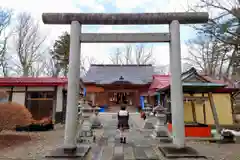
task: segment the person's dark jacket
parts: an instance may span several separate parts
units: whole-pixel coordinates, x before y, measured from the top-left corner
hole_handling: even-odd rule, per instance
[[[125,110],[120,110],[118,113],[118,124],[117,128],[120,129],[129,129],[129,122],[128,124],[129,118],[129,112]]]

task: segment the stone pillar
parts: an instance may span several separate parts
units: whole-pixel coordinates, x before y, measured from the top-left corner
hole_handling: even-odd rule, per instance
[[[171,86],[170,90],[171,94],[171,104],[172,120],[172,124],[173,144],[175,144],[178,148],[182,148],[185,147],[185,142],[184,121],[184,112],[183,97],[183,93],[181,77],[181,72],[182,74],[181,67],[181,56],[180,35],[180,26],[179,21],[175,20],[171,22],[170,27],[170,61],[171,81]]]
[[[140,97],[138,93],[138,90],[135,90],[135,106],[139,107]]]
[[[92,105],[95,105],[95,101],[96,93],[94,91],[92,94],[91,92],[91,97]]]
[[[75,139],[77,131],[77,127],[78,123],[77,120],[78,114],[78,110],[77,105],[78,107],[79,91],[79,87],[80,67],[80,42],[81,26],[79,22],[74,20],[71,24],[70,39],[70,46],[69,65],[68,80],[67,97],[66,118],[66,122],[64,140],[64,147],[68,149],[76,149],[76,144]]]

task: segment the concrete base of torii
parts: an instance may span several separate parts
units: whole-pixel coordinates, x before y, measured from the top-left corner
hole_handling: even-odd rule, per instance
[[[181,158],[205,158],[203,159],[207,158],[205,156],[200,154],[197,150],[191,147],[187,146],[183,147],[184,148],[179,148],[175,145],[171,145],[167,144],[168,145],[162,145],[158,147],[161,152],[165,157],[171,159],[169,158],[173,159],[178,158],[176,159]]]
[[[142,127],[142,129],[154,129],[154,125],[153,123],[154,119],[153,121],[154,117],[147,117],[144,121],[144,123]]]
[[[90,146],[78,146],[73,148],[64,146],[65,147],[61,147],[57,148],[49,153],[49,154],[45,156],[48,160],[48,158],[51,159],[53,158],[58,159],[66,158],[67,159],[76,159],[74,158],[79,159],[85,159],[86,156],[89,152],[91,148]]]
[[[98,115],[94,114],[93,114],[90,119],[92,120],[90,120],[92,124],[92,127],[90,128],[95,129],[101,129],[103,126],[100,120]]]

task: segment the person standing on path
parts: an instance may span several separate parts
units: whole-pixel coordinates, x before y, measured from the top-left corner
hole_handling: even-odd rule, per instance
[[[118,123],[117,127],[120,132],[120,143],[126,143],[126,139],[127,133],[129,129],[129,113],[126,109],[126,106],[125,105],[121,105],[120,111],[118,113]]]

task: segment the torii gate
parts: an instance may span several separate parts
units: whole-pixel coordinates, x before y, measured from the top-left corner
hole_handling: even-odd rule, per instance
[[[184,116],[183,95],[181,77],[181,57],[180,34],[180,24],[189,24],[206,23],[209,16],[207,12],[190,12],[186,13],[182,12],[175,12],[173,13],[105,13],[43,13],[42,18],[45,24],[71,24],[70,39],[70,45],[69,66],[68,81],[67,104],[65,133],[64,140],[64,149],[69,150],[76,151],[75,137],[77,132],[77,110],[79,91],[80,63],[80,52],[81,43],[112,43],[119,42],[117,43],[158,42],[170,42],[170,60],[171,82],[171,105],[173,132],[173,143],[179,148],[183,148],[185,145]],[[92,33],[81,33],[81,26],[84,25],[145,25],[146,24],[169,24],[170,33]]]

